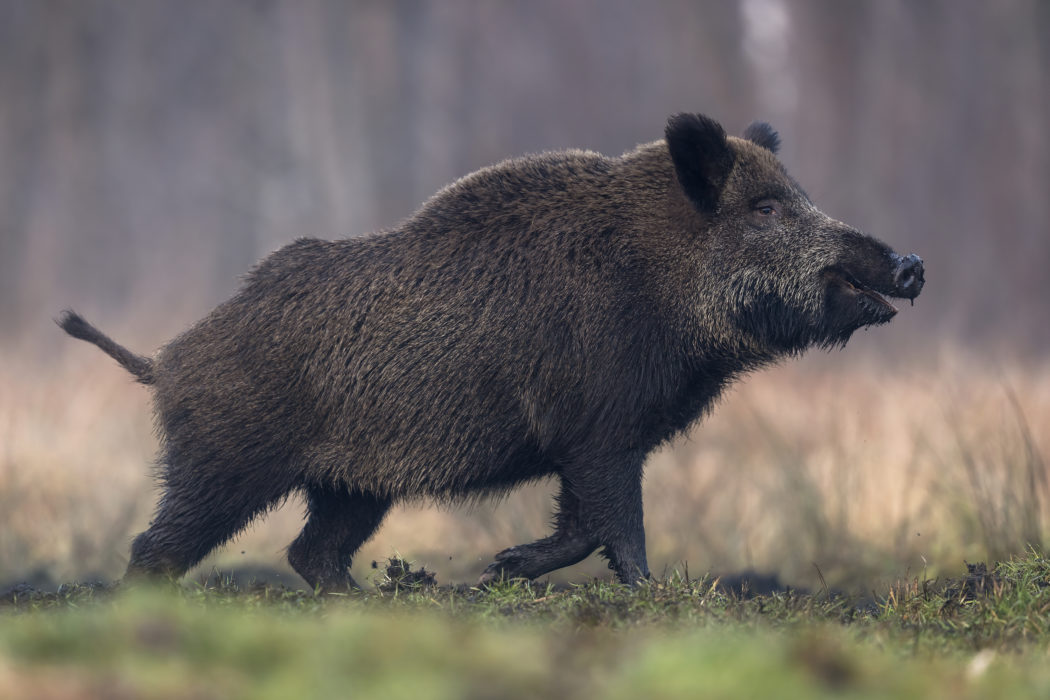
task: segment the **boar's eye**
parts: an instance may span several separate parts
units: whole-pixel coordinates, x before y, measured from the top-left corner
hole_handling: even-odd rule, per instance
[[[769,199],[764,199],[756,203],[753,208],[755,214],[761,218],[779,216],[781,213],[781,208],[778,201]]]

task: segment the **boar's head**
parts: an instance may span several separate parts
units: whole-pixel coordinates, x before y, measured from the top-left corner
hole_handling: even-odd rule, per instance
[[[678,182],[703,221],[700,245],[704,248],[706,284],[717,288],[729,325],[761,354],[774,355],[797,352],[813,345],[829,347],[844,344],[856,329],[888,322],[898,311],[886,297],[915,299],[924,284],[922,260],[915,255],[901,256],[878,240],[822,213],[776,158],[780,138],[767,123],[753,123],[740,138],[727,137],[720,124],[701,115],[683,114],[670,118],[665,134]]]

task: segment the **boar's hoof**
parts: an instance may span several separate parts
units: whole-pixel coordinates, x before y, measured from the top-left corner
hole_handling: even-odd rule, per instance
[[[504,580],[527,578],[532,578],[522,572],[529,564],[528,556],[521,547],[512,547],[499,552],[495,557],[495,561],[488,566],[482,574],[478,582],[479,586],[494,584]]]

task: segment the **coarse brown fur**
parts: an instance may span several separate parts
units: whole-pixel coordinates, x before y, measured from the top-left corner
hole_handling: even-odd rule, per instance
[[[161,349],[153,360],[129,353],[70,311],[59,322],[72,335],[96,343],[154,390],[164,489],[153,524],[134,541],[128,573],[179,575],[293,490],[306,493],[309,520],[289,551],[290,564],[312,585],[329,590],[351,587],[350,559],[397,501],[422,497],[446,500],[508,490],[524,482],[556,474],[562,482],[552,536],[501,552],[482,577],[536,576],[580,560],[599,547],[624,582],[648,575],[642,521],[641,476],[645,455],[698,419],[735,375],[813,346],[843,344],[858,327],[886,322],[896,312],[879,293],[914,298],[922,286],[922,263],[821,214],[774,156],[780,139],[766,124],[754,124],[741,139],[729,138],[717,123],[701,115],[677,115],[668,122],[666,137],[614,158],[579,150],[514,159],[474,172],[437,193],[397,230],[348,240],[301,239],[271,254],[251,272],[239,293]]]

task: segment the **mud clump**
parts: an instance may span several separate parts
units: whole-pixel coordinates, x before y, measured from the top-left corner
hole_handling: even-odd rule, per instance
[[[993,596],[1002,591],[1004,586],[1007,582],[998,572],[998,565],[994,565],[990,571],[984,562],[973,564],[966,562],[967,573],[964,577],[957,579],[949,579],[943,593],[945,601],[940,610],[942,615],[953,615],[966,602],[984,599]]]
[[[384,579],[376,584],[380,591],[386,593],[395,593],[401,591],[415,591],[424,588],[438,586],[435,574],[421,567],[414,572],[411,567],[411,563],[397,557],[392,557],[386,561]],[[379,569],[379,563],[373,560],[372,569]]]
[[[985,563],[970,564],[966,563],[968,571],[966,576],[960,580],[956,589],[950,591],[953,597],[957,596],[972,599],[988,596],[1001,587],[1003,580],[996,572],[995,567],[990,571]]]

